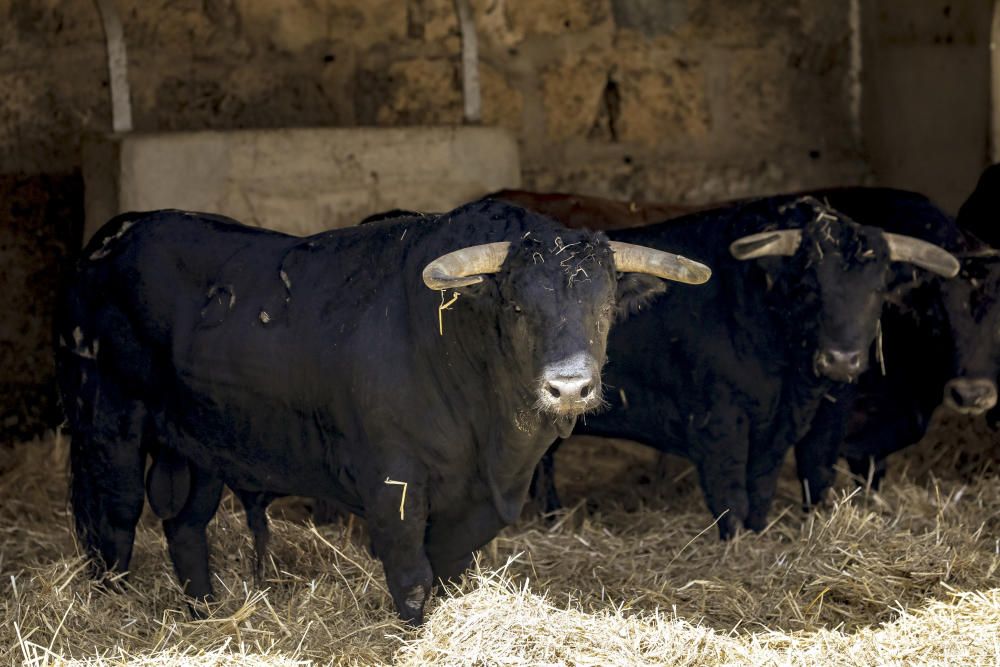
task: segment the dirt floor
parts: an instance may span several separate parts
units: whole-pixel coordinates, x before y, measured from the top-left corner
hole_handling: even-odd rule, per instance
[[[207,620],[192,621],[172,576],[158,524],[148,515],[140,525],[132,571],[124,593],[109,593],[90,582],[73,543],[66,505],[66,440],[53,437],[0,452],[0,664],[331,664],[800,664],[996,664],[1000,659],[1000,496],[993,434],[979,421],[958,419],[943,423],[918,447],[897,458],[883,492],[873,493],[845,479],[828,506],[807,515],[800,510],[795,476],[786,468],[769,529],[720,544],[689,469],[677,460],[660,461],[655,453],[631,444],[580,438],[559,451],[560,483],[567,509],[549,521],[527,517],[487,547],[462,588],[434,598],[425,627],[414,631],[396,622],[378,564],[366,552],[363,521],[316,527],[300,521],[306,503],[290,500],[273,509],[275,539],[263,592],[249,584],[251,547],[241,513],[229,497],[210,528],[218,603]]]

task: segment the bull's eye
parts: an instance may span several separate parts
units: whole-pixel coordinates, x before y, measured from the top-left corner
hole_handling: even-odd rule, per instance
[[[519,304],[514,303],[513,308],[514,312],[519,313],[523,312],[522,311],[522,309]]]

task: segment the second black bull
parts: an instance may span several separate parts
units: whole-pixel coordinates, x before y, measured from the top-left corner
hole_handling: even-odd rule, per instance
[[[605,373],[609,409],[577,425],[576,433],[625,438],[688,458],[695,464],[709,509],[719,520],[720,536],[729,538],[740,525],[760,531],[765,525],[784,454],[808,433],[819,408],[839,385],[855,380],[866,368],[886,294],[915,267],[951,277],[959,270],[956,258],[936,245],[859,224],[810,197],[780,196],[742,202],[652,226],[608,232],[612,239],[689,253],[704,259],[715,269],[714,281],[691,291],[678,291],[643,308],[640,314],[620,324],[609,336],[609,364]],[[539,475],[542,485],[552,484],[550,451]],[[557,500],[550,485],[547,495],[550,506]]]
[[[996,167],[986,171],[977,188],[954,220],[920,194],[883,188],[843,188],[824,193],[829,202],[842,212],[891,232],[911,234],[946,248],[961,260],[960,274],[951,280],[914,272],[910,279],[897,284],[883,310],[881,356],[856,384],[839,388],[835,401],[822,404],[810,434],[796,445],[796,459],[807,505],[819,501],[834,478],[833,465],[839,455],[845,458],[854,474],[877,488],[886,471],[886,456],[920,440],[929,427],[934,410],[940,405],[951,411],[971,415],[985,414],[992,425],[998,420],[996,379],[1000,368],[1000,259],[996,250],[982,242],[971,230],[983,230],[982,220],[993,195],[984,191],[996,177]]]

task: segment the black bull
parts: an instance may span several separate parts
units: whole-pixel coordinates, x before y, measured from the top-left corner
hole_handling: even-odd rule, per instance
[[[691,459],[697,469],[709,509],[719,518],[720,535],[727,538],[741,524],[756,530],[764,528],[783,454],[808,434],[818,410],[834,390],[864,372],[884,301],[892,287],[919,266],[952,276],[959,267],[954,257],[930,244],[856,223],[813,199],[793,195],[751,200],[641,228],[608,231],[612,239],[656,247],[669,247],[704,258],[715,270],[713,281],[699,290],[681,291],[654,303],[613,330],[609,339],[609,365],[605,373],[610,409],[578,423],[576,433],[631,439]],[[551,453],[543,464],[541,479],[551,484]]]
[[[948,249],[960,259],[962,269],[954,279],[928,277],[918,272],[897,286],[883,310],[881,357],[856,385],[841,387],[835,395],[836,401],[823,404],[811,434],[796,445],[797,461],[807,503],[819,501],[833,479],[833,466],[838,454],[846,459],[853,473],[877,487],[885,473],[887,455],[921,440],[938,405],[963,414],[986,414],[990,424],[998,420],[996,381],[1000,363],[1000,255],[971,232],[990,232],[984,224],[994,190],[983,187],[996,184],[997,168],[988,169],[955,221],[920,194],[883,188],[846,188],[828,192],[830,204],[856,219],[892,232],[914,235]]]
[[[58,376],[71,430],[71,497],[78,536],[99,570],[127,570],[144,495],[143,477],[147,455],[155,460],[145,480],[152,507],[161,517],[175,571],[190,596],[211,596],[206,526],[216,510],[225,482],[245,499],[265,501],[283,493],[332,499],[368,519],[373,551],[383,564],[390,592],[402,617],[419,623],[433,580],[453,578],[466,567],[472,554],[519,514],[535,464],[559,433],[567,433],[578,415],[598,405],[607,334],[615,314],[663,287],[661,277],[699,283],[709,278],[705,267],[664,252],[609,243],[602,234],[569,230],[534,213],[500,202],[478,202],[441,216],[389,220],[302,239],[248,227],[222,217],[173,211],[122,215],[107,224],[89,244],[57,309]]]

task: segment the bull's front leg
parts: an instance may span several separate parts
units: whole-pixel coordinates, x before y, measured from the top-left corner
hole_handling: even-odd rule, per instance
[[[855,389],[850,385],[842,385],[831,389],[822,397],[808,421],[794,416],[795,405],[785,406],[786,416],[774,435],[761,435],[752,442],[747,478],[750,509],[746,526],[758,532],[766,529],[769,511],[776,493],[777,483],[787,449],[794,447],[797,467],[805,506],[820,502],[835,479],[834,469],[856,398]]]
[[[759,448],[752,447],[747,470],[747,484],[749,508],[745,523],[746,527],[756,532],[760,532],[766,527],[768,514],[776,492],[777,483],[785,453],[788,449],[782,444],[770,442],[767,446]]]
[[[797,472],[801,487],[804,508],[808,510],[822,501],[835,480],[835,466],[846,432],[851,410],[854,403],[854,394],[847,391],[840,391],[825,397],[819,407],[807,434],[795,443],[794,447]]]
[[[425,604],[430,594],[433,574],[424,546],[425,532],[427,527],[428,505],[425,482],[413,473],[385,472],[371,484],[365,498],[365,509],[371,540],[373,554],[382,562],[389,590],[399,614],[404,620],[414,625],[422,624]]]

